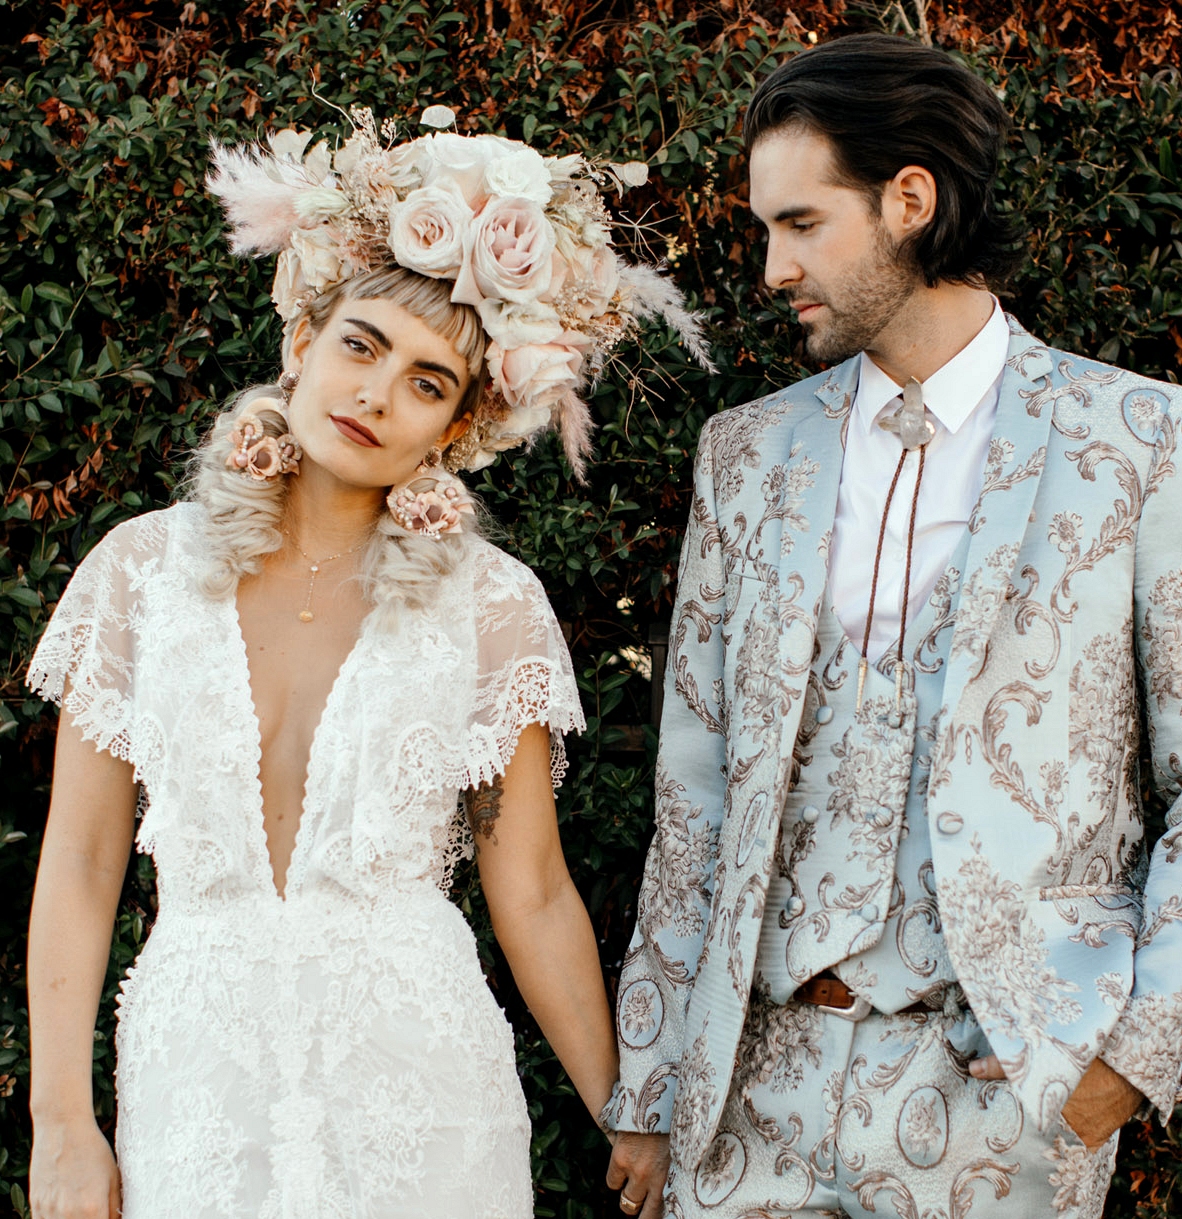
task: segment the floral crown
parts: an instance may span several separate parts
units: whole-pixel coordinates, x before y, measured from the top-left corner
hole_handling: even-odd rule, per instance
[[[591,416],[579,393],[599,374],[615,346],[646,318],[661,317],[676,330],[694,359],[712,369],[697,316],[686,311],[680,292],[652,266],[626,264],[613,249],[602,183],[623,190],[648,180],[644,163],[591,163],[581,155],[545,156],[524,143],[488,134],[466,136],[441,130],[397,144],[395,122],[387,118],[379,131],[371,110],[357,106],[349,112],[354,134],[333,153],[323,139],[309,149],[312,132],[282,129],[269,137],[270,150],[255,144],[236,149],[214,143],[209,188],[225,207],[235,253],[279,254],[272,296],[280,316],[289,324],[319,294],[359,273],[394,264],[426,276],[453,281],[451,301],[476,307],[490,342],[485,353],[491,386],[469,430],[447,453],[450,467],[477,470],[493,462],[497,453],[527,442],[544,428],[557,426],[574,469],[581,475],[590,446]],[[420,122],[435,129],[453,125],[454,113],[445,106],[430,106]]]

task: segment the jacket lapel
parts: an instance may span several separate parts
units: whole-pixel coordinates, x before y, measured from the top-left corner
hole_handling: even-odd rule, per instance
[[[1050,388],[1053,363],[1048,350],[1010,317],[1011,335],[994,428],[981,493],[969,523],[970,537],[945,680],[944,699],[946,712],[954,714],[966,686],[983,671],[994,621],[1009,593],[1011,575],[1024,538],[1045,463],[1048,435],[1054,411]],[[945,714],[945,730],[952,715]]]
[[[844,452],[844,436],[857,387],[859,363],[857,357],[834,367],[816,391],[818,408],[801,420],[793,430],[790,454],[785,464],[804,459],[813,468],[811,484],[794,510],[784,511],[779,563],[779,627],[780,673],[790,696],[792,711],[781,723],[780,764],[776,785],[779,805],[787,793],[787,785],[812,658],[818,616],[826,593],[828,553],[837,504]]]
[[[791,772],[791,759],[801,716],[814,645],[817,612],[827,581],[828,530],[836,507],[843,452],[843,428],[856,387],[857,360],[836,367],[815,393],[820,402],[786,429],[782,440],[767,437],[766,470],[779,481],[779,498],[770,516],[781,523],[776,596],[770,603],[779,621],[759,624],[777,632],[781,709],[777,741],[742,757],[747,740],[737,722],[731,728],[735,742],[725,818],[721,831],[710,920],[687,1014],[687,1034],[678,1104],[689,1103],[695,1114],[678,1147],[687,1164],[699,1161],[717,1128],[734,1066],[734,1048],[740,1038],[749,998],[771,862]],[[692,1103],[683,1097],[700,1087]]]

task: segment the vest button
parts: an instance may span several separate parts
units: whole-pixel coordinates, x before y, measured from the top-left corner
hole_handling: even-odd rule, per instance
[[[817,724],[821,725],[825,725],[832,721],[834,715],[834,711],[832,707],[827,705],[819,705],[815,712],[815,719]]]
[[[807,805],[802,809],[801,818],[806,824],[815,824],[819,818],[819,809],[813,805]]]
[[[879,916],[879,910],[876,904],[871,903],[862,907],[859,913],[860,917],[867,922],[871,923],[877,921]]]
[[[875,810],[870,819],[876,827],[883,828],[887,828],[893,824],[894,818],[892,811],[888,808],[883,806]]]
[[[937,831],[941,834],[947,836],[954,836],[962,830],[964,824],[962,816],[952,812],[944,812],[937,817],[936,824]]]
[[[798,896],[794,896],[787,901],[785,908],[786,913],[789,917],[794,918],[798,917],[803,913],[805,902]]]

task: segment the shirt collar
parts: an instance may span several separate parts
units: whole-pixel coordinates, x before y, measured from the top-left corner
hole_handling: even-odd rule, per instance
[[[968,344],[925,381],[923,387],[925,404],[934,417],[951,433],[956,433],[999,381],[1005,363],[1010,338],[1008,322],[995,297],[993,311],[984,326]],[[863,434],[869,434],[874,422],[889,404],[902,393],[902,388],[863,352],[860,356],[859,382],[853,410]]]

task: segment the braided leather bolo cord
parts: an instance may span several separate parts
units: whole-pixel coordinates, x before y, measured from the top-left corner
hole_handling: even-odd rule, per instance
[[[903,674],[904,670],[904,643],[907,621],[914,536],[919,493],[924,469],[926,444],[918,447],[919,462],[909,516],[898,648],[895,666],[895,713],[901,712]],[[869,603],[858,672],[856,711],[860,713],[868,665],[868,653],[878,581],[888,515],[907,456],[911,449],[903,448],[892,479],[883,511],[876,549]]]

